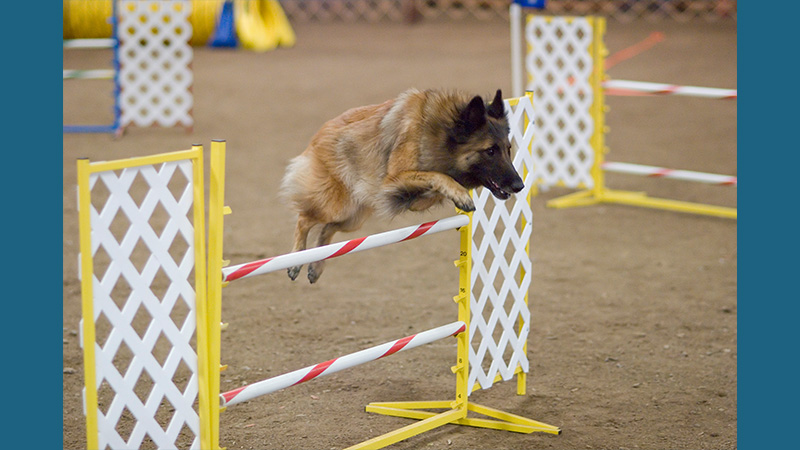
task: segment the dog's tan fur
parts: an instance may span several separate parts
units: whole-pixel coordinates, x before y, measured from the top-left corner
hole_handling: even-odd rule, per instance
[[[385,216],[393,216],[406,210],[423,211],[448,198],[461,210],[472,211],[474,206],[468,190],[477,185],[464,186],[453,178],[463,171],[467,171],[485,149],[498,144],[506,154],[509,149],[507,125],[499,89],[488,116],[470,119],[485,124],[472,130],[453,131],[465,121],[460,119],[471,100],[481,99],[460,92],[411,89],[392,99],[379,104],[354,108],[325,123],[313,137],[305,151],[289,163],[282,185],[282,194],[298,214],[293,251],[305,250],[309,231],[317,224],[324,225],[315,246],[328,245],[337,231],[356,231],[373,212]],[[322,273],[324,261],[309,264],[309,280],[314,283]],[[288,270],[293,280],[301,270],[299,265]],[[454,134],[461,133],[457,145],[453,139]],[[480,100],[478,107],[472,109],[483,111],[483,104]]]

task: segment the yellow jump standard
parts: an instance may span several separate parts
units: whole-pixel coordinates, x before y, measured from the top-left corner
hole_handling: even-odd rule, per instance
[[[448,424],[462,425],[523,433],[542,432],[559,435],[561,432],[560,428],[512,414],[469,402],[468,397],[467,377],[469,368],[468,361],[470,306],[469,296],[472,253],[472,220],[470,224],[459,229],[461,245],[460,259],[454,262],[459,269],[459,294],[453,298],[458,306],[458,319],[467,323],[467,330],[457,336],[457,363],[452,369],[456,376],[456,397],[453,401],[383,402],[369,403],[365,411],[386,415],[420,420],[420,421],[353,446],[348,449],[378,449]],[[490,419],[468,417],[469,411],[491,417]],[[438,413],[426,411],[428,409],[447,409],[447,411]]]
[[[535,184],[542,186],[558,186],[582,190],[547,202],[547,207],[562,208],[610,203],[737,219],[737,208],[650,197],[646,193],[608,189],[604,174],[611,172],[679,179],[722,185],[736,186],[736,177],[605,161],[608,150],[605,143],[607,106],[606,95],[612,95],[615,90],[632,90],[658,95],[680,95],[730,100],[736,100],[737,94],[735,90],[681,86],[608,79],[605,69],[607,50],[604,43],[606,21],[604,17],[550,16],[528,15],[525,36],[528,52],[525,58],[528,77],[528,88],[536,92],[536,105],[539,110],[549,112],[537,116],[542,125],[535,130],[537,137],[534,154],[537,158]],[[521,66],[514,66],[515,78],[521,79]]]

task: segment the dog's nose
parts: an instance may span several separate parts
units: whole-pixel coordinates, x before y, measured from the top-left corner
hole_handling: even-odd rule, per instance
[[[522,179],[521,178],[517,176],[513,181],[510,186],[511,191],[514,193],[520,192],[524,187],[524,183]]]

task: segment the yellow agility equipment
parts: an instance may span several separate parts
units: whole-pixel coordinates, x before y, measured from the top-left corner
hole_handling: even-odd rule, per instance
[[[63,0],[63,39],[91,39],[108,38],[112,37],[112,24],[110,20],[113,15],[112,0],[102,1],[68,0]]]
[[[281,6],[277,0],[235,0],[234,7],[235,27],[239,38],[244,48],[256,51],[270,51],[280,46],[291,47],[295,44],[296,37]]]
[[[112,0],[63,0],[63,39],[112,38],[112,26],[111,21],[113,14]],[[191,45],[196,46],[205,45],[214,31],[216,23],[222,8],[224,0],[193,0],[189,5],[191,9],[189,19],[192,29]]]
[[[191,150],[106,162],[91,162],[87,159],[78,160],[79,215],[82,306],[81,341],[84,352],[85,405],[88,449],[149,447],[168,448],[184,447],[217,449],[211,430],[218,429],[218,414],[214,413],[219,380],[213,376],[217,367],[210,364],[209,349],[218,348],[220,336],[209,323],[209,312],[219,309],[207,295],[203,147],[193,146]],[[156,414],[170,422],[166,429],[154,420]]]
[[[256,51],[266,51],[281,47],[291,47],[295,45],[296,36],[286,15],[278,0],[234,0],[235,30],[244,48]],[[111,38],[113,33],[111,20],[113,15],[112,0],[63,0],[63,39]],[[191,8],[189,19],[192,30],[190,44],[194,46],[207,45],[215,32],[226,0],[192,0],[186,4]]]
[[[459,226],[460,240],[459,259],[454,263],[459,271],[459,288],[454,300],[457,305],[459,323],[464,323],[465,330],[456,334],[457,344],[456,364],[451,368],[456,377],[455,398],[448,400],[397,402],[375,402],[366,406],[366,412],[418,420],[414,423],[355,445],[349,449],[375,449],[384,447],[445,425],[461,425],[524,433],[541,432],[558,435],[561,428],[471,402],[468,398],[473,391],[490,388],[494,382],[518,378],[517,393],[524,395],[528,363],[526,355],[530,316],[527,300],[531,279],[529,248],[532,226],[532,212],[530,206],[532,179],[531,133],[532,113],[531,93],[523,97],[506,101],[510,127],[510,140],[516,151],[514,167],[525,176],[526,191],[505,202],[496,201],[488,190],[472,192],[477,211],[464,215],[470,219]],[[416,227],[388,232],[237,265],[223,269],[223,279],[208,282],[223,285],[236,280],[274,272],[292,265],[345,254],[363,248],[372,248],[369,239],[376,238],[382,243],[400,242],[409,238],[387,238],[397,232],[413,237],[420,230],[435,226],[433,222]],[[341,357],[234,389],[220,394],[224,410],[245,401],[374,359],[374,348]],[[215,223],[222,224],[220,209],[211,207],[209,212],[218,216]],[[378,347],[397,348],[392,342]],[[513,304],[508,310],[504,307],[507,302]],[[393,342],[408,342],[410,337]],[[471,413],[485,417],[470,417]],[[209,259],[222,259],[220,255]]]
[[[470,331],[458,336],[457,363],[452,369],[456,376],[456,394],[454,400],[370,403],[366,408],[367,412],[419,420],[418,422],[351,447],[355,449],[380,448],[446,424],[460,425],[524,433],[541,432],[558,435],[562,431],[558,427],[474,403],[469,400],[470,394],[479,389],[486,389],[496,382],[517,377],[517,395],[524,395],[526,390],[527,355],[527,337],[530,320],[528,313],[528,288],[530,284],[529,247],[532,222],[530,203],[534,190],[531,147],[532,141],[532,92],[522,97],[510,99],[506,101],[510,127],[510,140],[517,150],[513,165],[522,174],[526,187],[520,195],[501,204],[485,190],[473,193],[477,211],[469,214],[471,218],[469,225],[460,229],[460,258],[455,263],[459,270],[459,294],[453,298],[458,306],[459,320],[465,320]],[[491,305],[497,297],[512,297],[514,301],[510,312]],[[502,258],[494,259],[491,255],[505,254],[512,249],[517,254],[510,259],[520,263],[506,265]],[[504,328],[500,341],[505,341],[508,347],[494,347],[499,328]],[[497,353],[503,352],[512,347],[514,355],[507,361]],[[497,329],[485,320],[485,315],[496,318]],[[469,417],[472,412],[486,417]],[[487,371],[486,357],[492,357]]]
[[[682,95],[731,100],[736,98],[736,91],[719,89],[614,80],[609,80],[605,72],[605,58],[609,54],[604,42],[606,23],[605,17],[536,16],[527,15],[524,36],[528,51],[524,58],[528,89],[535,92],[537,109],[548,113],[538,115],[536,129],[537,141],[533,148],[537,158],[535,183],[540,186],[556,186],[576,189],[580,191],[548,201],[547,207],[562,208],[609,203],[628,205],[736,219],[736,208],[652,197],[643,192],[613,190],[606,186],[606,173],[611,172],[686,180],[724,186],[737,186],[737,177],[641,165],[606,161],[608,149],[605,143],[607,106],[606,97],[620,91],[634,90],[655,95]],[[521,27],[512,27],[514,60],[521,59],[519,40],[523,38],[517,30]],[[521,83],[523,67],[516,63],[512,68],[515,86]],[[518,10],[512,9],[512,24],[522,19]]]
[[[490,388],[495,382],[517,378],[517,393],[523,396],[529,364],[526,352],[531,320],[526,298],[532,281],[529,246],[532,230],[531,183],[531,93],[523,97],[506,101],[515,168],[523,174],[527,191],[503,202],[495,199],[486,188],[471,192],[477,210],[436,221],[230,267],[223,259],[224,216],[232,212],[225,204],[225,141],[211,142],[208,203],[204,204],[203,149],[199,144],[186,151],[108,162],[78,161],[83,336],[87,430],[87,448],[220,448],[220,414],[230,407],[265,394],[451,336],[456,338],[454,397],[448,400],[369,403],[365,411],[418,421],[350,447],[354,449],[378,449],[448,424],[515,432],[561,434],[558,427],[472,402],[469,398],[474,391]],[[222,289],[234,280],[281,270],[288,257],[321,260],[454,229],[459,232],[459,251],[455,266],[459,272],[458,293],[453,297],[458,315],[456,322],[225,392],[220,392],[221,350]],[[155,412],[145,405],[173,405]],[[175,240],[187,242],[191,249],[173,246]],[[166,427],[160,422],[163,416],[171,422]],[[192,380],[180,387],[177,380]],[[158,274],[162,283],[153,283]]]
[[[369,403],[365,411],[385,415],[419,420],[419,422],[404,427],[350,447],[347,450],[366,449],[378,449],[448,424],[461,425],[522,433],[543,432],[553,434],[561,434],[560,428],[516,415],[473,403],[468,400],[469,357],[470,349],[468,332],[457,335],[457,364],[451,368],[456,376],[456,392],[455,400],[435,401],[385,402]],[[469,224],[459,229],[460,237],[460,259],[454,262],[459,271],[459,294],[453,298],[458,306],[458,318],[469,326],[472,315],[470,309],[472,250],[472,219]],[[489,417],[490,418],[468,418],[469,411]],[[444,409],[444,412],[432,413],[429,409]]]
[[[604,17],[588,17],[593,29],[591,51],[593,62],[590,80],[594,98],[590,111],[594,122],[594,131],[591,141],[592,146],[595,150],[595,158],[590,172],[595,183],[592,188],[549,201],[547,205],[554,208],[561,208],[592,205],[603,203],[611,203],[697,214],[736,219],[738,214],[735,208],[668,199],[650,197],[646,193],[616,190],[606,187],[605,174],[609,169],[604,157],[608,152],[605,142],[605,135],[608,131],[605,122],[605,115],[608,110],[605,100],[606,90],[604,83],[608,80],[605,71],[605,57],[609,54],[604,42],[606,22]]]

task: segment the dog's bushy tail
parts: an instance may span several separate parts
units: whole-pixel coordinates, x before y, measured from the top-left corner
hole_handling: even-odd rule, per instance
[[[310,180],[311,172],[311,163],[309,158],[306,154],[301,154],[290,161],[286,169],[279,191],[279,197],[295,211],[300,211],[302,208],[303,199],[307,197],[306,190],[306,186],[313,181]]]

